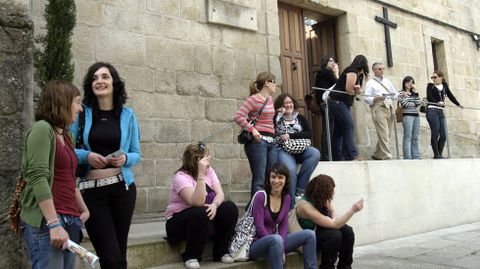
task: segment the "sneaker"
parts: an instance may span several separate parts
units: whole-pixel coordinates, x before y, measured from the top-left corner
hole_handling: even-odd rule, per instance
[[[234,263],[234,261],[233,257],[229,254],[226,254],[221,257],[221,262],[229,264],[232,263]]]
[[[364,158],[360,156],[357,156],[353,158],[353,161],[363,161],[364,159]]]
[[[190,259],[185,262],[185,267],[188,269],[199,269],[200,267],[200,265],[197,259]]]

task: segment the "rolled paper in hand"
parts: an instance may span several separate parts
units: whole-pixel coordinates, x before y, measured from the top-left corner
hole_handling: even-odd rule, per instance
[[[96,263],[99,259],[99,257],[94,254],[83,247],[77,244],[69,239],[67,243],[68,245],[68,250],[75,254],[79,255],[82,260],[87,263],[93,268],[95,268],[96,264]]]

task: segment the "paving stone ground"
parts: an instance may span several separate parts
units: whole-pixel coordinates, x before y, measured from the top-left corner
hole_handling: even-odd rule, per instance
[[[358,247],[355,248],[354,261],[353,268],[360,269],[400,268],[417,269],[445,269],[449,268],[470,269],[480,269],[480,222],[458,226],[425,233]]]

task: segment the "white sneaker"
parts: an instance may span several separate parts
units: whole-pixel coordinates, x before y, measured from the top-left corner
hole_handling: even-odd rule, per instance
[[[190,259],[188,260],[184,263],[186,268],[191,269],[199,269],[200,267],[200,265],[197,259]]]
[[[222,256],[221,261],[221,262],[229,264],[232,263],[234,263],[234,261],[233,257],[229,254],[226,254]]]

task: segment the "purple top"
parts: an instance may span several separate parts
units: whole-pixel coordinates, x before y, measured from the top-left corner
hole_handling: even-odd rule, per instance
[[[257,195],[253,201],[252,212],[254,220],[254,224],[256,229],[256,233],[254,238],[254,242],[255,241],[265,236],[277,233],[277,225],[278,227],[278,234],[282,237],[283,241],[283,248],[285,252],[287,232],[288,234],[288,214],[290,206],[291,201],[291,197],[287,194],[283,199],[282,204],[277,220],[273,220],[270,211],[268,203],[266,207],[264,207],[266,197],[263,195]]]

